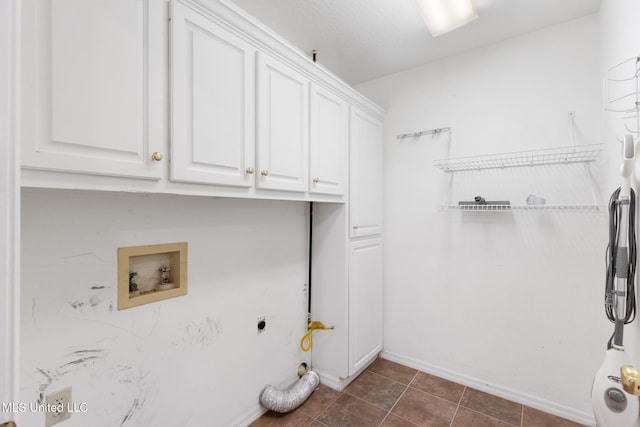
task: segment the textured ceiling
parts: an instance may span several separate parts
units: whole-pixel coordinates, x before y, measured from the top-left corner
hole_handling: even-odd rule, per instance
[[[593,13],[598,12],[601,0],[476,0],[479,18],[466,26],[452,32],[433,38],[424,25],[414,0],[230,0],[275,31],[310,57],[313,49],[319,49],[318,62],[344,80],[352,85],[417,66],[430,61]]]

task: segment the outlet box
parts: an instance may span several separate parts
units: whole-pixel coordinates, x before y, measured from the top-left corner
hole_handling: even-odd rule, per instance
[[[257,329],[258,334],[265,332],[266,326],[266,318],[263,316],[258,318]]]
[[[58,423],[71,417],[71,413],[70,408],[72,404],[72,390],[70,386],[66,388],[46,395],[45,400],[46,407],[45,408],[45,427],[48,427]]]

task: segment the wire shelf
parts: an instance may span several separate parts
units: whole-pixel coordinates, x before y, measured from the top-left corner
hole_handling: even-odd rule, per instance
[[[592,212],[600,212],[603,210],[601,206],[595,205],[485,205],[479,204],[477,205],[447,205],[441,206],[441,210],[446,211],[470,211],[493,212],[533,211],[540,212],[583,212],[587,213]]]
[[[603,149],[602,144],[593,144],[591,145],[586,145],[526,151],[503,153],[498,154],[477,156],[434,160],[434,166],[446,172],[450,172],[483,169],[502,168],[558,164],[581,163],[594,162]]]

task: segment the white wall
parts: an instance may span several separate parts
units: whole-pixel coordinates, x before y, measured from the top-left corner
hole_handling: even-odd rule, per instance
[[[604,77],[608,70],[612,67],[631,58],[640,56],[640,46],[638,42],[640,38],[640,3],[633,0],[602,0],[599,16],[602,42],[601,57],[601,73]],[[638,128],[635,120],[623,119],[634,115],[604,111],[604,132],[606,141],[614,141],[629,133],[625,128],[625,123],[634,129]],[[628,362],[640,367],[640,322],[637,320],[626,328],[625,335],[625,349],[630,358]],[[619,177],[620,148],[614,143],[616,151],[610,156],[611,162],[608,174],[605,178],[610,189],[618,185]],[[623,84],[610,86],[612,95],[620,95],[636,91],[633,82],[628,82]],[[613,72],[612,76],[617,77],[634,71],[636,65],[633,61]],[[636,180],[635,190],[637,195],[640,189],[637,183],[640,176],[640,170],[637,162],[635,174]],[[624,105],[631,106],[628,101],[633,102],[634,98],[628,98]],[[638,274],[636,274],[636,290],[638,293]],[[616,104],[612,107],[620,107],[621,104]]]
[[[72,385],[74,402],[87,404],[87,414],[74,414],[64,426],[220,426],[241,425],[259,413],[258,394],[267,382],[282,387],[295,381],[298,364],[309,359],[297,346],[306,328],[307,237],[308,211],[306,203],[240,200],[152,195],[40,190],[24,190],[22,202],[22,331],[21,402],[36,402],[41,395]],[[188,241],[188,295],[122,311],[117,311],[117,247]],[[21,422],[28,426],[44,426],[43,413],[25,413]],[[265,333],[257,335],[257,318],[265,315],[267,324]]]
[[[583,165],[507,169],[459,173],[450,187],[449,174],[432,167],[435,159],[572,145],[569,111],[576,111],[576,144],[603,143],[598,16],[589,16],[357,86],[356,88],[388,110],[384,125],[385,221],[385,351],[386,357],[579,421],[592,422],[590,392],[593,375],[601,361],[611,331],[602,309],[607,220],[606,213],[551,213],[519,212],[505,213],[443,212],[438,209],[449,188],[453,203],[481,194],[489,200],[509,199],[513,204],[522,204],[529,193],[548,198],[548,203],[593,203],[587,170]],[[454,130],[449,143],[447,134],[397,140],[395,135],[447,126]],[[590,170],[599,183],[607,172],[608,150]],[[613,189],[594,187],[602,204]]]
[[[602,37],[602,55],[601,72],[603,76],[609,68],[632,57],[640,55],[640,46],[637,42],[640,38],[640,3],[633,0],[603,0],[599,15]],[[607,140],[614,140],[622,137],[625,133],[623,115],[618,113],[605,112],[605,136]],[[613,93],[621,94],[634,89],[626,84],[612,87]],[[616,173],[612,173],[608,176],[614,180],[618,177]],[[632,121],[626,121],[632,126],[636,124]],[[625,66],[622,71],[630,71]],[[618,78],[621,74],[612,74]],[[633,70],[634,63],[629,63]]]

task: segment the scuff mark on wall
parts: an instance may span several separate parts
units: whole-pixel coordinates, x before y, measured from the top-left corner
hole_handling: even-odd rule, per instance
[[[203,321],[199,322],[193,321],[189,324],[186,325],[185,339],[191,344],[201,344],[203,347],[211,344],[214,338],[222,335],[223,331],[222,325],[219,320],[214,321],[209,315]]]
[[[119,366],[118,370],[124,377],[120,379],[120,383],[125,384],[132,384],[132,387],[135,392],[135,396],[132,401],[131,407],[126,412],[120,424],[122,426],[129,421],[131,421],[138,412],[140,412],[147,400],[149,395],[150,388],[147,380],[150,372],[143,372],[132,367],[128,366]]]
[[[65,256],[60,257],[59,260],[63,263],[67,263],[76,264],[81,263],[85,264],[91,261],[86,258],[90,258],[93,262],[97,261],[101,263],[106,263],[106,261],[98,256],[92,252],[88,252],[84,253]]]
[[[87,357],[83,357],[73,361],[69,362],[65,365],[63,366],[76,365],[83,364],[91,360],[99,358],[96,356],[89,356]]]
[[[35,297],[31,299],[33,300],[32,301],[31,316],[33,321],[34,327],[37,331],[38,327],[35,314],[36,304],[36,299]]]
[[[82,309],[83,305],[84,307],[84,302],[76,300],[69,303],[71,307],[73,307],[75,310]]]
[[[223,334],[223,330],[221,322],[219,320],[216,320],[215,324],[214,322],[215,333],[216,331],[216,336],[219,336]]]
[[[89,300],[89,305],[93,308],[97,307],[102,301],[102,300],[99,294],[95,294],[91,296]]]
[[[103,342],[101,346],[83,347],[76,346],[68,348],[62,359],[48,368],[36,368],[36,372],[42,377],[37,389],[38,397],[38,404],[42,404],[48,391],[63,383],[76,384],[80,377],[106,386],[105,390],[118,390],[118,395],[124,400],[119,408],[101,408],[96,410],[102,411],[104,417],[113,419],[109,425],[134,425],[138,414],[151,397],[153,390],[149,383],[149,371],[142,369],[144,365],[141,360],[135,361],[136,356],[131,353],[127,354],[134,357],[123,363],[118,354],[108,356],[113,352],[119,353],[118,346],[111,349],[105,348]],[[109,362],[113,360],[120,360],[116,365]],[[123,388],[113,387],[121,384]],[[137,348],[137,353],[141,353],[141,349]]]
[[[157,309],[157,313],[156,319],[153,326],[149,332],[150,334],[154,332],[159,322],[162,308],[162,305],[159,305]]]
[[[133,367],[128,365],[119,365],[113,369],[114,376],[119,377],[118,382],[122,384],[129,384],[133,383],[132,379],[133,375]]]
[[[47,389],[53,382],[54,378],[53,377],[48,370],[46,371],[42,369],[38,368],[36,368],[37,372],[38,372],[44,376],[46,380],[46,382],[40,384],[38,388],[39,394],[38,400],[38,404],[42,404],[44,401],[44,393]]]
[[[39,396],[38,403],[42,403],[43,401],[44,392],[50,387],[53,382],[58,380],[69,373],[81,367],[86,367],[88,362],[105,357],[105,350],[101,349],[83,349],[81,350],[77,350],[67,354],[65,362],[55,368],[51,369],[36,368],[36,371],[45,377],[46,381],[41,383],[38,388]]]
[[[101,305],[104,301],[103,295],[105,290],[111,288],[111,286],[92,286],[88,289],[99,291],[91,294],[88,299],[82,298],[78,298],[70,302],[69,305],[75,310],[79,311],[83,311],[83,308],[88,305],[90,307],[94,310]],[[110,301],[109,312],[113,312],[113,305]]]
[[[145,402],[145,400],[140,401],[138,398],[135,398],[131,407],[124,417],[120,426],[124,425],[125,423],[131,419],[134,415],[142,406]]]

